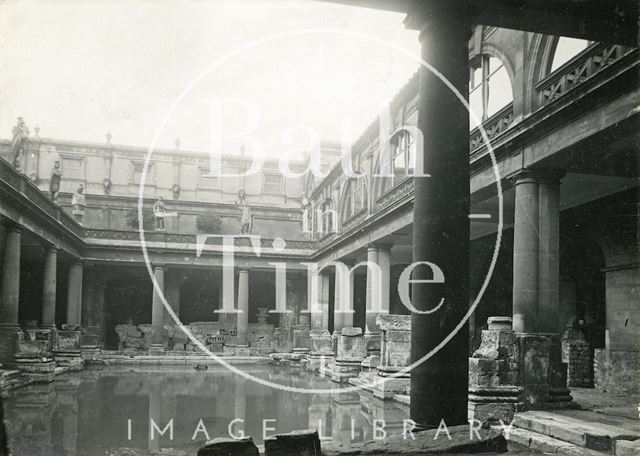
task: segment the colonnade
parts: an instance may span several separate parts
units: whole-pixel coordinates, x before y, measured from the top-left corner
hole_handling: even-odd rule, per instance
[[[8,224],[5,230],[5,240],[1,250],[2,254],[2,270],[0,286],[0,335],[2,344],[1,357],[3,361],[12,361],[15,349],[15,333],[20,330],[19,317],[20,293],[20,270],[22,251],[22,230],[18,225]],[[43,283],[43,290],[40,328],[47,329],[56,329],[55,323],[57,296],[58,264],[58,248],[48,244],[44,246]],[[80,258],[74,258],[69,268],[68,277],[66,324],[81,325],[83,272],[83,264]]]

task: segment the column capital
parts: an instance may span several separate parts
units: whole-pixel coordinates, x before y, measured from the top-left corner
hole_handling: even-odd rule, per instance
[[[51,252],[57,252],[59,249],[56,245],[48,241],[43,240],[41,243],[42,248],[44,249],[46,253]]]
[[[555,168],[524,168],[508,176],[515,186],[522,183],[544,183],[550,185],[559,185],[561,180],[566,174],[566,170]]]
[[[11,221],[5,221],[3,224],[7,233],[14,233],[21,234],[22,230],[22,227],[16,223]]]
[[[393,244],[391,243],[386,243],[376,242],[375,244],[378,250],[387,252],[391,250],[393,246]]]
[[[152,268],[154,271],[158,269],[162,269],[162,270],[166,269],[166,264],[162,263],[153,263],[152,266]]]
[[[414,8],[408,12],[404,20],[404,24],[407,29],[417,30],[420,32],[419,39],[422,43],[431,33],[435,33],[463,34],[468,41],[473,33],[473,20],[477,13],[473,7],[462,2],[438,2],[434,5],[435,2],[416,2]]]
[[[247,266],[245,267],[237,267],[239,273],[248,273],[250,270],[251,269]]]
[[[563,177],[567,174],[565,170],[556,168],[552,168],[548,169],[541,169],[537,170],[538,176],[539,181],[545,184],[555,186],[559,186]]]

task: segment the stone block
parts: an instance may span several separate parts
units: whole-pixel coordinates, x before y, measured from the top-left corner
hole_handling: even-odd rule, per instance
[[[276,435],[265,439],[265,456],[322,456],[321,446],[319,436],[317,431],[307,430],[295,431],[289,433]]]
[[[494,316],[488,318],[487,321],[488,329],[494,331],[503,330],[512,331],[512,318],[505,316]]]
[[[381,330],[386,331],[392,330],[395,331],[411,331],[411,315],[383,314],[378,314],[376,317],[376,324]]]
[[[259,452],[251,437],[242,439],[220,438],[215,438],[205,443],[202,447],[198,449],[197,456],[259,456]]]
[[[365,342],[361,328],[343,328],[339,339],[336,359],[347,360],[351,360],[361,362],[367,355]]]
[[[479,358],[469,358],[469,385],[478,386],[496,386],[500,385],[500,379],[498,375],[499,370],[498,365],[504,362],[499,360]]]
[[[56,334],[54,350],[80,350],[81,346],[80,341],[81,332],[77,330],[59,330]]]

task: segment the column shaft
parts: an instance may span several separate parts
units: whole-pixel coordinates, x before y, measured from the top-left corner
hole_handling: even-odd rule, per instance
[[[380,307],[382,311],[389,312],[390,308],[391,278],[391,262],[390,247],[379,247],[378,259],[381,275],[381,282]]]
[[[72,325],[81,325],[81,319],[82,298],[83,276],[83,266],[80,261],[76,261],[70,266],[68,283],[67,304],[67,314],[66,323]]]
[[[160,295],[154,286],[152,305],[152,332],[151,345],[158,349],[159,346],[163,346],[163,335],[164,313],[164,306]],[[161,291],[164,293],[165,271],[164,266],[154,266],[153,270],[154,272],[154,277]]]
[[[44,269],[43,300],[42,315],[41,326],[45,328],[55,328],[56,293],[57,283],[57,248],[51,247],[47,249],[45,256]]]
[[[246,269],[239,269],[238,292],[238,308],[237,341],[238,345],[247,345],[247,337],[249,313],[249,271]]]
[[[369,246],[367,249],[367,264],[365,309],[366,313],[366,332],[375,332],[376,330],[375,319],[377,315],[375,311],[379,306],[380,294],[376,292],[380,284],[377,272],[379,267],[378,262],[379,259],[378,248],[374,246]]]
[[[539,212],[540,216],[539,229],[539,301],[538,330],[542,333],[560,334],[564,322],[558,321],[559,309],[559,290],[560,286],[559,269],[559,211],[560,183],[558,174],[549,173],[541,179],[539,189]]]
[[[354,307],[353,300],[353,292],[354,288],[353,279],[353,274],[348,272],[350,267],[343,262],[337,261],[336,264],[334,305],[334,332],[340,333],[341,329],[345,327],[353,327],[353,311]]]
[[[516,333],[538,333],[537,319],[539,296],[539,186],[537,178],[530,172],[524,172],[515,177],[515,197],[513,267],[513,328]]]
[[[430,314],[412,314],[411,362],[420,361],[448,336],[460,322],[468,310],[469,300],[469,229],[470,187],[468,130],[470,113],[452,90],[435,74],[425,67],[420,67],[419,113],[418,124],[423,136],[415,141],[419,143],[414,187],[413,262],[432,262],[444,272],[444,283],[429,283],[433,278],[433,270],[425,265],[414,268],[412,276],[412,304],[421,311],[431,310],[444,298],[444,308]],[[446,345],[411,371],[411,418],[419,425],[429,428],[436,428],[444,417],[447,424],[467,424],[468,370],[468,330],[465,324]],[[420,27],[421,57],[436,69],[463,97],[467,98],[469,79],[468,42],[471,32],[471,23],[467,11],[448,3],[436,6],[423,1],[421,11],[409,19]]]
[[[329,323],[329,301],[330,281],[330,277],[325,273],[321,273],[319,279],[321,303],[322,316],[321,327],[320,329],[324,331],[328,331]]]
[[[18,228],[12,227],[7,230],[5,248],[3,254],[2,282],[0,324],[1,326],[9,328],[18,328],[20,276],[21,238],[21,233]]]

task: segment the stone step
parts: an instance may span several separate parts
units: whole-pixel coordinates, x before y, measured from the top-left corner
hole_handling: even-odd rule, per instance
[[[616,441],[621,440],[632,441],[640,439],[640,434],[615,426],[584,421],[574,418],[543,411],[530,411],[516,414],[514,423],[516,427],[574,444],[580,447],[610,454],[614,454]]]
[[[524,429],[518,428],[513,428],[509,433],[508,441],[510,451],[512,448],[511,443],[514,443],[531,451],[547,454],[569,456],[604,456],[601,452],[584,448],[568,442]],[[495,430],[500,431],[499,427]]]

